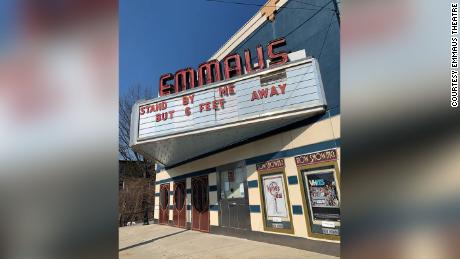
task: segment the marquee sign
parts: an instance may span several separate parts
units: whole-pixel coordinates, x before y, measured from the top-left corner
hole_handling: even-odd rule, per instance
[[[138,119],[138,138],[141,139],[162,136],[170,134],[189,131],[194,129],[214,127],[238,121],[242,121],[294,110],[321,106],[325,104],[322,92],[318,69],[313,59],[308,62],[303,62],[295,66],[275,70],[271,73],[260,74],[246,79],[242,78],[226,83],[222,83],[211,88],[197,89],[173,98],[165,99],[159,98],[159,100],[144,104],[139,106]]]
[[[195,71],[190,71],[189,75],[182,76],[179,70],[174,79],[174,83],[162,78],[161,96],[155,99],[139,101],[133,106],[130,143],[138,152],[146,153],[165,165],[182,161],[269,131],[324,111],[326,104],[318,62],[313,58],[307,58],[304,50],[288,53],[276,49],[285,44],[284,38],[269,42],[267,49],[268,60],[263,61],[263,48],[259,45],[257,53],[259,62],[253,64],[246,62],[244,67],[230,58],[223,60],[224,76],[219,76],[214,67],[218,68],[221,65],[210,65],[210,71],[203,64],[199,66],[197,83],[195,85]],[[250,61],[250,54],[247,50],[244,55]],[[239,59],[233,54],[234,59]]]

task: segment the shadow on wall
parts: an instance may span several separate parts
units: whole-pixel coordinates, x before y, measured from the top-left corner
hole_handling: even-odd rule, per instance
[[[276,152],[287,148],[291,144],[293,140],[300,136],[303,132],[307,130],[315,123],[325,118],[325,114],[321,114],[291,124],[268,132],[245,140],[223,148],[197,157],[188,162],[173,168],[168,169],[169,178],[187,173],[203,170],[246,159],[265,153]],[[265,143],[264,140],[275,135],[279,138],[269,143]],[[266,152],[260,152],[262,146]],[[282,133],[287,135],[280,137]],[[202,166],[206,164],[206,168]]]

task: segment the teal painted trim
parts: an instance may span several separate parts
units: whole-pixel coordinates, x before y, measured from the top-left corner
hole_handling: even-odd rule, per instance
[[[303,214],[302,210],[302,206],[300,205],[292,205],[292,213],[296,215],[301,215]]]
[[[288,184],[291,185],[296,185],[298,184],[298,180],[297,176],[288,176]]]
[[[250,211],[252,213],[260,213],[261,211],[260,205],[249,205]]]
[[[258,186],[258,181],[256,180],[252,180],[247,182],[248,186],[248,188],[257,188]]]

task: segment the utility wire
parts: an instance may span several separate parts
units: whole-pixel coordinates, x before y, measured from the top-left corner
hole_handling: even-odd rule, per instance
[[[288,33],[282,37],[286,37],[288,36],[301,27],[315,16],[324,9],[325,9],[327,5],[328,5],[333,1],[331,0],[324,5],[308,18]],[[263,28],[263,26],[259,26],[254,32],[253,31],[249,37],[248,37],[242,42],[239,45],[234,51],[238,50],[240,48],[255,35],[257,34],[257,32]],[[206,1],[210,1],[212,0],[208,0]]]
[[[322,6],[314,4],[303,2],[304,1],[294,0],[288,0],[290,1],[300,3],[306,5],[317,7],[321,7]],[[336,11],[334,9],[328,8],[326,8],[332,11]]]
[[[284,36],[285,37],[289,36],[291,34],[301,27],[306,23],[316,16],[319,13],[325,8],[326,8],[326,6],[330,4],[333,0],[332,0],[328,2],[324,5],[308,18],[303,22],[296,27]]]
[[[250,6],[267,7],[274,7],[276,8],[278,6],[271,6],[259,4],[251,3],[238,2],[219,0],[205,0],[208,2],[213,2],[229,4],[242,5]],[[316,9],[307,8],[295,7],[288,7],[282,6],[278,8],[281,9],[288,9],[307,10],[318,10]]]
[[[318,61],[320,60],[323,50],[324,47],[330,30],[332,23],[334,14],[332,14],[330,20],[328,28],[322,44],[319,55],[318,56]]]
[[[307,38],[303,39],[306,42],[313,38],[320,37],[318,36],[327,31],[329,31],[330,28],[332,24],[331,22],[328,26],[325,26],[322,28],[323,29],[319,31]],[[257,57],[252,57],[252,61],[258,60],[257,59]],[[332,14],[332,16],[333,18],[334,14]],[[333,22],[332,18],[331,18],[331,19]],[[319,61],[319,56],[318,59]]]

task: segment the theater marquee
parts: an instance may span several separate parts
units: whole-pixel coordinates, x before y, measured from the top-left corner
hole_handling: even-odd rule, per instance
[[[208,84],[190,87],[193,77],[183,77],[192,80],[184,83],[181,76],[176,77],[176,82],[181,82],[176,88],[176,92],[164,95],[166,89],[173,89],[172,85],[165,87],[166,81],[161,81],[163,96],[153,100],[139,102],[133,107],[131,133],[131,146],[143,143],[148,143],[152,146],[145,152],[166,152],[174,147],[175,154],[171,155],[159,154],[149,154],[165,165],[181,161],[280,127],[298,120],[324,111],[326,103],[322,86],[318,63],[315,59],[305,57],[305,51],[298,51],[294,53],[282,55],[269,46],[268,56],[274,60],[267,60],[266,65],[248,64],[235,68],[235,63],[228,60],[224,60],[225,73],[226,79],[220,76],[212,76],[204,68],[200,74],[210,75],[199,80]],[[262,50],[258,50],[258,59],[262,60]],[[202,135],[191,139],[185,139],[184,136],[193,136]],[[216,70],[209,70],[215,74],[220,72]],[[240,60],[233,55],[233,59]],[[180,146],[183,150],[177,150]]]

